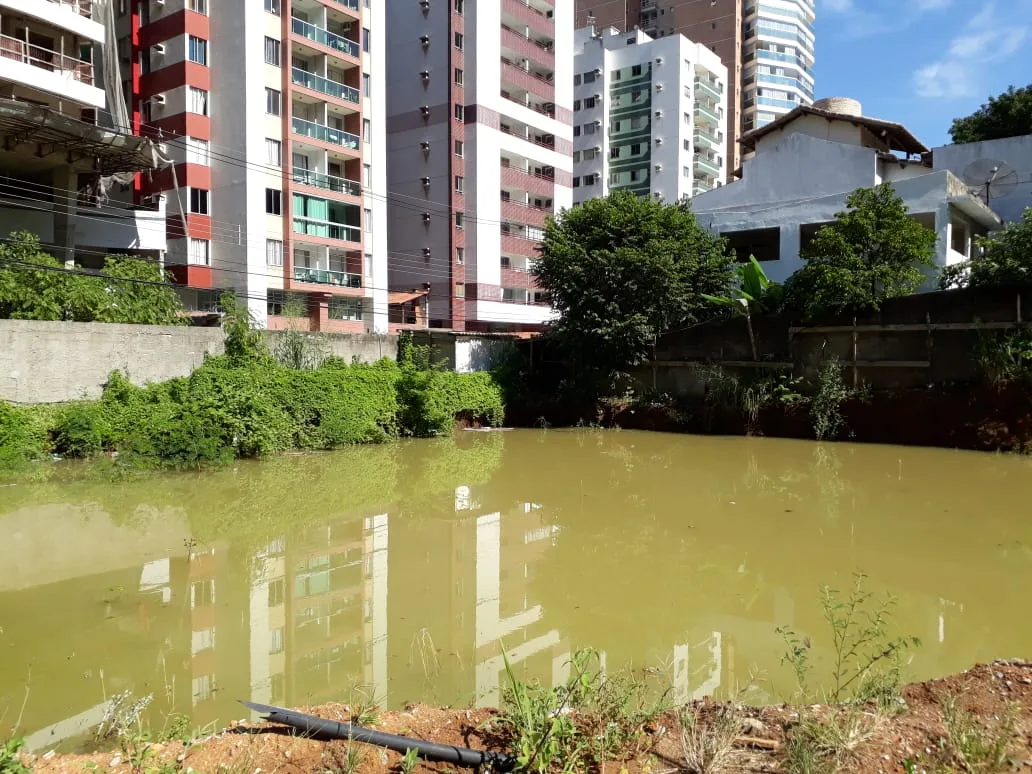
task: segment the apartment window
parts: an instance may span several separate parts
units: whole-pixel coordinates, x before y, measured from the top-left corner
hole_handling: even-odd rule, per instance
[[[588,135],[594,134],[596,130],[595,122],[590,122],[583,125],[583,134]]]
[[[640,155],[641,151],[641,143],[633,143],[631,146],[631,155],[634,156]]]
[[[465,288],[464,283],[456,282],[454,288],[454,298],[465,298]]]
[[[193,113],[206,116],[208,115],[208,91],[190,86],[188,89],[188,110]]]
[[[210,244],[208,240],[191,238],[190,237],[188,245],[188,263],[192,265],[209,265],[210,261]]]
[[[576,86],[581,85],[582,81],[582,76],[579,74],[575,74],[574,77],[574,85]]]
[[[280,0],[265,0],[265,11],[273,14],[279,16],[281,13],[280,4]]]
[[[454,45],[456,49],[460,50],[464,50],[464,37],[462,33],[456,32],[454,34]]]
[[[621,72],[618,68],[617,70],[611,70],[611,80],[616,81],[620,81],[622,76],[621,77]]]
[[[684,124],[687,125],[685,126],[690,125],[691,121],[691,117],[689,113],[685,112],[683,115]]]
[[[279,189],[267,188],[265,192],[265,209],[268,214],[277,215],[282,215],[282,193]]]
[[[751,256],[755,256],[758,261],[774,261],[780,259],[780,227],[732,232],[724,232],[719,235],[727,239],[728,248],[735,253],[739,262],[748,262]]]
[[[372,232],[372,210],[367,208],[363,210],[363,222],[365,226],[365,232],[371,234]]]
[[[196,654],[208,649],[214,648],[215,642],[215,630],[213,626],[205,629],[192,631],[192,645],[191,650],[192,654]]]
[[[631,71],[631,76],[634,77],[642,75],[642,64],[637,64],[632,66]]]
[[[328,306],[328,317],[335,320],[360,321],[363,319],[363,307],[362,300],[357,298],[337,297],[331,297]]]
[[[583,177],[583,185],[590,186],[594,184],[595,180],[594,175],[587,175]],[[535,236],[534,239],[543,239],[543,233],[539,236]]]
[[[372,188],[372,168],[370,164],[363,164],[363,185],[368,188]]]
[[[208,62],[207,55],[207,41],[193,36],[189,36],[188,44],[189,50],[189,60],[198,64],[207,66]]]
[[[283,244],[281,240],[266,239],[266,261],[268,266],[283,266]]]
[[[463,122],[464,120],[464,106],[460,104],[456,104],[454,107],[454,117],[456,121]]]
[[[455,185],[454,185],[456,193],[464,193],[464,177],[460,176],[455,176]]]
[[[186,162],[192,164],[196,164],[204,166],[210,166],[210,160],[209,143],[210,142],[192,137],[186,137]]]
[[[190,213],[208,215],[209,213],[209,191],[204,189],[194,188],[190,188]]]
[[[454,0],[454,5],[455,13],[460,14],[460,15],[464,13],[464,0]]]
[[[454,217],[456,229],[457,228],[461,229],[464,228],[464,214],[460,212],[456,212]]]
[[[639,181],[640,177],[640,170],[632,169],[634,170],[630,170],[629,177],[631,182],[635,182]]]
[[[581,100],[577,99],[579,100],[574,100],[573,105],[573,111],[577,111],[581,110]]]
[[[265,62],[271,65],[280,66],[281,54],[281,42],[273,38],[266,36],[264,39],[264,48]]]
[[[584,99],[584,109],[592,109],[596,107],[596,101],[595,97],[589,97]]]
[[[281,577],[270,581],[268,586],[269,596],[268,604],[270,608],[285,604],[285,581]],[[267,296],[270,306],[274,303],[274,298],[280,308],[275,312],[270,312],[270,314],[282,314],[282,308],[285,304],[285,294],[281,291],[270,291],[267,292]]]
[[[619,158],[621,150],[621,146],[612,146],[610,149],[610,159],[615,159]]]
[[[573,154],[573,162],[578,164],[581,160],[581,151],[574,151]]]
[[[464,142],[460,140],[454,140],[454,155],[460,158],[464,156]]]
[[[274,139],[266,138],[267,160],[268,165],[278,167],[282,166],[282,145],[280,141]]]
[[[593,71],[591,71],[583,74],[583,83],[587,84],[595,82],[596,78],[596,73]]]
[[[460,68],[454,68],[454,81],[456,85],[462,86],[464,83],[464,71]]]
[[[281,112],[281,95],[280,91],[266,87],[265,91],[266,95],[266,113],[275,116],[279,116]]]
[[[269,654],[277,654],[283,652],[284,648],[284,627],[278,627],[270,631],[269,646]]]
[[[364,142],[369,143],[371,142],[371,119],[364,118],[362,122],[362,131]]]
[[[581,179],[578,175],[573,178],[573,188],[579,188],[581,183]]]
[[[363,89],[363,94],[366,98],[371,96],[371,76],[367,73],[363,73],[362,77]]]
[[[456,263],[460,265],[464,264],[465,256],[465,247],[456,247],[455,252],[455,257]]]
[[[684,166],[683,169],[683,177],[687,178],[691,177],[692,173],[691,168],[688,166]]]
[[[690,141],[686,139],[684,140],[683,141],[683,149],[686,151],[690,151]]]
[[[367,53],[371,52],[370,51],[371,39],[371,31],[367,28],[363,28],[362,33],[362,41],[363,51]]]
[[[200,14],[207,15],[208,11],[207,4],[207,0],[190,0],[190,9],[195,12]]]

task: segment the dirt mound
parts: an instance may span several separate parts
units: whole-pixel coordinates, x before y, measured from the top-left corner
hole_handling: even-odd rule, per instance
[[[1012,660],[977,666],[961,674],[906,686],[898,710],[790,705],[734,708],[705,699],[691,708],[696,721],[696,739],[711,739],[722,718],[733,717],[734,727],[726,737],[722,763],[713,772],[791,771],[796,757],[824,750],[816,770],[884,774],[891,772],[994,771],[1032,771],[1032,661]],[[188,743],[174,742],[85,755],[24,756],[25,763],[41,774],[52,774],[103,770],[115,774],[173,774],[180,771],[244,774],[312,774],[331,771],[373,773],[403,771],[401,756],[366,745],[310,740],[276,724],[240,723],[210,737]],[[497,713],[491,710],[440,709],[417,705],[378,717],[375,729],[450,745],[503,751],[509,740],[485,733],[484,724]],[[638,774],[693,770],[685,758],[679,714],[667,713],[649,726],[648,752],[604,766],[604,772]],[[346,721],[352,716],[347,705],[332,704],[298,709],[320,717]],[[430,772],[454,771],[449,765],[421,763],[411,771]],[[993,768],[979,762],[991,758],[1001,761]],[[992,747],[1003,745],[998,755]]]

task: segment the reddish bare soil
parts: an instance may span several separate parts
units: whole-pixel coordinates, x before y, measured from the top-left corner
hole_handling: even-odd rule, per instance
[[[980,665],[956,676],[908,685],[904,692],[905,704],[894,717],[872,710],[860,713],[864,740],[834,762],[828,761],[819,770],[882,774],[907,771],[905,761],[911,761],[910,771],[932,773],[955,771],[1032,771],[1032,662],[1013,660]],[[79,755],[25,756],[25,762],[41,774],[54,774],[102,770],[116,774],[171,774],[175,771],[230,772],[237,774],[313,774],[349,770],[372,774],[401,771],[400,756],[367,746],[355,745],[362,759],[357,769],[350,768],[347,742],[320,742],[296,736],[284,727],[262,723],[238,725],[188,745],[180,743],[154,744],[143,762],[135,767],[119,751]],[[825,706],[798,707],[782,706],[742,709],[742,730],[727,761],[713,772],[786,772],[786,747],[800,726],[800,714],[827,722],[847,711]],[[456,710],[413,706],[404,711],[382,715],[375,728],[447,744],[482,749],[504,749],[506,742],[479,730],[495,713],[490,710]],[[948,743],[944,709],[948,697],[956,697],[957,706],[971,713],[987,734],[1010,711],[1016,719],[1006,762],[999,768],[965,768]],[[682,753],[677,715],[669,713],[647,728],[646,751],[623,761],[614,761],[600,768],[603,774],[692,771]],[[339,720],[350,719],[347,706],[335,704],[300,709],[319,716]],[[721,706],[705,700],[696,705],[703,729]],[[454,771],[449,765],[420,764],[413,771],[428,772]]]

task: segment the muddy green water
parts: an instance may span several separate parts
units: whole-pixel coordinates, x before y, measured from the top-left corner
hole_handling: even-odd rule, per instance
[[[591,645],[603,651],[609,668],[631,664],[658,668],[678,699],[727,690],[757,674],[752,700],[779,699],[791,690],[774,627],[785,623],[812,637],[817,658],[827,651],[817,596],[820,585],[847,586],[855,569],[869,573],[872,587],[898,596],[897,628],[924,641],[908,669],[915,679],[948,673],[995,657],[1032,656],[1032,460],[940,450],[620,432],[514,430],[243,464],[215,472],[110,481],[98,478],[0,486],[0,739],[17,726],[34,749],[76,746],[75,736],[101,719],[104,698],[124,690],[154,695],[149,722],[171,711],[189,715],[195,726],[247,717],[237,698],[292,706],[348,699],[363,690],[393,707],[411,701],[496,704],[503,679],[500,640],[524,675],[546,681],[562,678],[570,650]]]

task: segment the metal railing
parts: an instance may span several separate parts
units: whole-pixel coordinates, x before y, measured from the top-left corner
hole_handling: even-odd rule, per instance
[[[295,117],[292,120],[292,131],[297,134],[303,135],[320,141],[338,145],[355,150],[359,149],[361,140],[358,136],[344,131],[303,119]]]
[[[697,91],[701,90],[706,92],[714,99],[718,101],[722,100],[722,96],[719,85],[715,82],[702,78],[696,78],[694,84]]]
[[[292,30],[294,34],[304,37],[321,45],[341,52],[353,57],[358,57],[360,53],[359,45],[355,42],[298,18],[292,16]]]
[[[359,10],[359,0],[336,0],[337,3],[353,11],[358,12]]]
[[[313,268],[293,266],[293,280],[300,282],[329,285],[350,288],[362,288],[362,278],[360,274],[350,273],[341,271],[317,269]]]
[[[357,104],[359,103],[359,93],[358,89],[303,70],[297,67],[292,67],[292,83],[314,90],[332,97]]]
[[[528,132],[526,134],[518,132],[507,126],[501,126],[500,131],[506,134],[542,147],[554,150],[555,146],[554,138],[551,143],[538,139]]]
[[[92,0],[50,0],[48,1],[56,5],[69,8],[85,18],[92,18]]]
[[[92,63],[32,44],[7,35],[0,35],[0,58],[18,61],[46,71],[70,74],[74,80],[92,86],[94,82]]]
[[[720,165],[714,160],[708,158],[700,154],[694,155],[694,163],[695,171],[701,171],[715,176],[720,173]]]
[[[692,136],[695,143],[709,146],[715,149],[721,149],[724,143],[722,139],[713,133],[705,131],[702,127],[698,127]]]
[[[713,110],[698,102],[696,102],[694,111],[697,118],[701,117],[715,124],[720,124],[720,118],[715,110]]]
[[[358,182],[331,175],[319,173],[299,167],[293,167],[292,174],[293,181],[301,184],[320,188],[338,193],[342,193],[354,196],[362,196],[362,185]]]
[[[294,216],[293,221],[293,233],[351,242],[361,242],[361,231],[360,227],[309,218]]]

